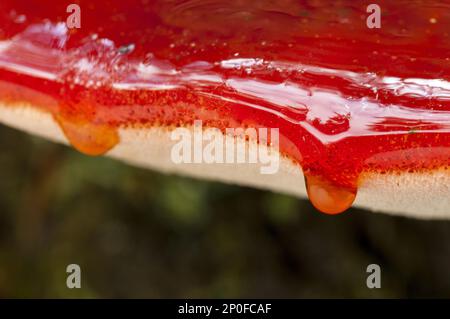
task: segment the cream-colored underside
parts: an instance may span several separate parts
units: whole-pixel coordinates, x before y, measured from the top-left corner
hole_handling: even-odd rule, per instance
[[[300,197],[306,197],[304,179],[298,165],[281,156],[280,169],[275,175],[262,175],[258,164],[175,164],[170,157],[172,146],[177,142],[171,141],[169,128],[156,127],[149,129],[132,129],[128,128],[120,130],[120,143],[106,155],[122,160],[131,164],[164,172],[190,176],[265,189],[289,194]],[[426,173],[376,174],[367,174],[363,177],[354,206],[368,209],[377,212],[429,219],[434,218],[450,218],[450,172],[445,170],[438,170]],[[50,114],[26,105],[10,107],[0,104],[0,122],[5,124],[54,141],[68,144],[67,140],[59,127]],[[251,143],[247,147],[254,148],[257,144]]]

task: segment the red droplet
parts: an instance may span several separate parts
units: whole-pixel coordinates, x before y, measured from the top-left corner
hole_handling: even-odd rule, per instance
[[[330,182],[321,177],[312,175],[305,176],[305,180],[308,197],[315,208],[324,213],[333,215],[341,213],[350,208],[356,196],[356,190],[352,190],[334,185]]]
[[[84,120],[70,119],[60,116],[55,116],[56,119],[68,140],[74,148],[83,153],[88,155],[95,156],[104,154],[118,144],[119,138],[116,128],[107,125],[95,124]]]

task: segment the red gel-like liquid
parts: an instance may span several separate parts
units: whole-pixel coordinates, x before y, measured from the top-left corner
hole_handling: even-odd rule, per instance
[[[116,128],[129,126],[188,125],[200,118],[207,127],[279,127],[281,152],[301,165],[306,177],[308,194],[315,207],[326,213],[334,214],[344,211],[355,199],[360,172],[414,172],[449,167],[450,160],[450,5],[443,1],[377,1],[382,10],[382,29],[369,29],[366,24],[368,1],[244,1],[240,0],[94,1],[77,1],[81,9],[81,28],[68,30],[65,21],[70,14],[66,12],[67,3],[50,1],[2,0],[0,4],[0,102],[8,105],[31,104],[52,113],[75,148],[87,154],[98,155],[110,150],[119,140]]]

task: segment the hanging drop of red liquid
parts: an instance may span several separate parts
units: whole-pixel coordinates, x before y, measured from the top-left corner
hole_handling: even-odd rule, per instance
[[[84,120],[68,119],[62,116],[55,116],[56,119],[68,140],[69,140],[72,146],[82,153],[93,156],[98,156],[104,154],[115,146],[119,141],[117,129],[104,124],[95,124]]]
[[[323,213],[332,215],[339,214],[350,208],[356,196],[356,190],[352,190],[337,186],[319,176],[311,175],[305,175],[306,190],[309,198],[314,207]]]

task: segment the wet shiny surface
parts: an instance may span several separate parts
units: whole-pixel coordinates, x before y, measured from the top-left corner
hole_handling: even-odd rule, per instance
[[[113,1],[81,2],[82,29],[68,30],[65,24],[67,4],[48,1],[7,1],[0,2],[0,99],[8,104],[29,102],[51,112],[75,147],[88,154],[98,155],[112,148],[118,142],[117,127],[135,125],[187,125],[198,119],[213,127],[276,127],[280,129],[280,148],[283,153],[301,164],[307,179],[309,195],[317,208],[332,214],[350,205],[356,192],[361,171],[387,172],[428,170],[450,166],[450,5],[442,1],[379,1],[382,11],[382,29],[368,29],[366,25],[366,7],[371,2],[335,1],[235,1]],[[336,210],[328,201],[336,197]]]

